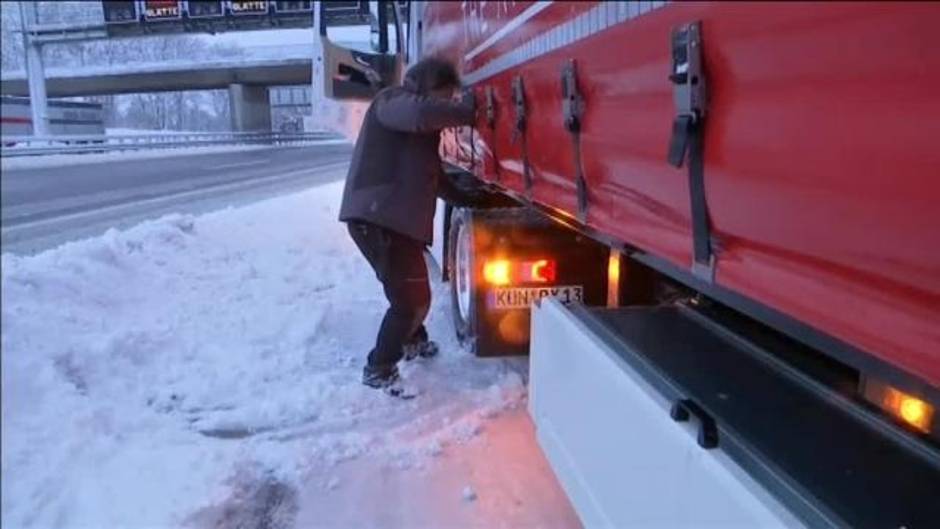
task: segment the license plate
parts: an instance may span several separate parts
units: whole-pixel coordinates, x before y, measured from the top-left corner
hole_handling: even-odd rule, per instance
[[[546,297],[553,297],[565,304],[583,301],[583,287],[579,285],[570,285],[566,286],[560,286],[525,288],[521,287],[515,288],[497,288],[489,292],[489,307],[495,309],[505,309],[528,308],[536,301]]]

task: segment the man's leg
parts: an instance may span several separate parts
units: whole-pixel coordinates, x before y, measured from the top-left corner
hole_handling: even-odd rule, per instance
[[[389,237],[387,269],[383,275],[383,284],[390,306],[384,318],[378,334],[376,347],[369,356],[369,366],[395,365],[404,356],[404,344],[411,342],[414,336],[419,333],[430,306],[430,290],[426,264],[424,258],[424,246],[419,242],[392,232],[387,232]]]
[[[385,283],[385,278],[388,267],[388,237],[380,227],[368,223],[352,221],[347,226],[351,237],[372,268],[380,282]],[[363,378],[363,383],[375,387],[380,387],[392,384],[398,377],[397,369],[394,363],[385,365],[373,364],[374,357],[381,356],[374,348],[369,354],[369,361],[364,369]]]
[[[351,236],[376,273],[382,283],[390,306],[386,313],[379,330],[375,347],[369,354],[366,375],[393,376],[396,364],[403,356],[403,345],[419,333],[430,304],[430,293],[423,244],[409,238],[367,223],[349,223],[349,230]]]

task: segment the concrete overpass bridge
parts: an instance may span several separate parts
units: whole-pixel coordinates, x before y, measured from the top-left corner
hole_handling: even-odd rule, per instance
[[[0,75],[0,94],[28,94],[32,101],[31,112],[36,134],[45,135],[48,125],[46,105],[47,95],[58,96],[229,88],[234,130],[252,130],[271,129],[268,87],[282,85],[311,85],[312,52],[305,52],[301,60],[278,57],[273,61],[254,62],[241,58],[228,64],[201,61],[184,64],[137,65],[116,71],[110,68],[45,72],[42,49],[49,44],[163,34],[237,31],[282,28],[312,28],[316,9],[323,24],[331,27],[370,26],[374,18],[370,2],[235,2],[162,2],[158,7],[148,2],[101,2],[101,18],[94,16],[79,23],[71,22],[44,23],[40,18],[38,2],[20,2],[19,6],[29,75]],[[315,36],[311,34],[308,48],[312,48]],[[389,2],[388,15],[394,12]],[[282,54],[285,46],[276,46]]]
[[[173,91],[229,89],[233,129],[238,131],[267,130],[271,128],[269,87],[311,85],[312,57],[294,57],[289,58],[240,58],[216,60],[186,61],[112,66],[59,69],[53,68],[46,70],[46,91],[50,97],[64,97]],[[0,77],[0,94],[29,96],[28,80],[25,72],[11,72]]]

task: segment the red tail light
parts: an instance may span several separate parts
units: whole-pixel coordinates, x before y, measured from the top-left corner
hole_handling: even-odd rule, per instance
[[[542,283],[550,283],[555,281],[556,277],[555,261],[551,260],[543,260],[523,263],[524,276],[528,281]]]
[[[518,261],[499,259],[488,261],[484,264],[484,278],[488,283],[499,286],[514,284],[537,283],[546,284],[555,282],[557,275],[555,260],[544,259],[529,261]]]

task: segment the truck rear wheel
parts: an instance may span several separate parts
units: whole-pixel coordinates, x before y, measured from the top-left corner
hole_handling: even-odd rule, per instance
[[[451,289],[451,306],[456,335],[462,344],[475,350],[477,333],[476,297],[477,283],[473,237],[473,210],[466,208],[457,208],[453,213],[448,234],[448,266]]]
[[[607,272],[608,248],[585,238],[573,230],[560,226],[544,215],[532,209],[522,207],[464,208],[453,209],[448,230],[447,268],[450,272],[451,308],[456,336],[476,356],[499,356],[528,354],[531,311],[522,297],[555,295],[564,302],[582,302],[589,305],[605,305],[607,298]],[[532,278],[524,275],[525,266],[541,261],[551,269],[551,278]],[[492,271],[500,267],[507,276],[498,280]],[[491,262],[495,266],[487,272]]]

